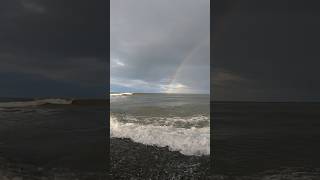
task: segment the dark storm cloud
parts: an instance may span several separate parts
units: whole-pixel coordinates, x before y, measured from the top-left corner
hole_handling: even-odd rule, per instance
[[[0,2],[0,73],[9,73],[34,74],[43,80],[74,83],[80,85],[100,86],[106,83],[106,73],[107,59],[106,55],[107,41],[107,2],[95,0],[93,1],[81,0],[77,1],[65,0],[6,0]],[[16,87],[12,86],[13,90]]]
[[[320,56],[319,49],[320,31],[320,13],[316,10],[317,4],[312,4],[304,2],[286,1],[226,1],[214,4],[214,19],[213,66],[213,84],[214,98],[217,100],[260,100],[264,101],[311,100],[320,100],[320,85],[318,79],[320,75],[318,68],[320,64],[319,60]]]
[[[136,1],[126,0],[111,0],[111,7],[111,87],[118,90],[117,86],[124,87],[135,91],[154,92],[209,92],[209,65],[210,55],[209,51],[210,35],[209,10],[210,0],[204,0],[195,1],[191,0],[140,0]]]

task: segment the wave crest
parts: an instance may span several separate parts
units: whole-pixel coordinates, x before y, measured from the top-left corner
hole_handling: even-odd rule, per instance
[[[11,108],[22,107],[37,106],[49,104],[54,104],[65,105],[72,104],[72,100],[62,99],[57,98],[57,99],[52,98],[50,99],[41,99],[29,101],[25,101],[9,102],[0,102],[0,109],[3,108]]]
[[[171,126],[142,125],[135,123],[123,123],[118,121],[116,117],[112,116],[110,118],[110,136],[118,138],[129,138],[136,142],[155,146],[164,147],[168,146],[171,151],[178,151],[185,155],[197,155],[197,156],[210,154],[210,131],[209,127],[199,128],[193,127],[189,129],[183,128],[178,128]]]
[[[129,96],[134,94],[132,93],[127,92],[125,93],[110,93],[110,95],[111,97],[116,96]]]

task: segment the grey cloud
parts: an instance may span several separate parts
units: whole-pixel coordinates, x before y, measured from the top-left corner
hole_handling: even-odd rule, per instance
[[[28,74],[33,74],[45,77],[50,79],[64,82],[68,82],[79,83],[85,85],[105,84],[105,78],[101,78],[106,76],[106,63],[98,59],[94,58],[62,58],[58,60],[53,58],[45,57],[46,61],[38,58],[26,57],[21,57],[9,54],[0,54],[1,61],[0,65],[0,72],[5,73],[16,72]]]
[[[215,99],[222,100],[246,100],[283,101],[308,100],[315,101],[320,100],[320,85],[318,82],[319,73],[318,69],[319,65],[319,47],[318,43],[320,39],[318,33],[320,29],[319,12],[315,9],[319,4],[309,4],[298,1],[252,1],[248,0],[239,2],[231,1],[221,1],[217,0],[213,10],[215,13],[214,18],[215,25],[213,31],[214,38],[213,47],[213,56],[214,62],[213,75],[212,79],[216,79],[217,83],[213,82],[213,88]],[[217,80],[221,69],[239,78],[230,81],[230,78]]]
[[[150,1],[146,0],[133,1],[123,0],[118,1],[112,0],[111,3],[111,68],[111,78],[123,79],[125,81],[134,81],[139,80],[149,84],[160,91],[166,88],[172,80],[177,81],[171,83],[182,84],[189,88],[188,92],[197,91],[209,91],[209,74],[210,70],[209,66],[210,56],[209,50],[210,26],[209,21],[210,17],[209,10],[210,0],[193,1],[189,0],[170,0],[158,1],[154,0]],[[112,63],[117,64],[119,61],[125,65],[122,66],[112,65]],[[180,72],[179,77],[174,77],[178,70]]]
[[[60,0],[4,0],[0,2],[0,73],[5,75],[9,78],[14,78],[22,76],[28,76],[24,82],[18,81],[22,84],[27,84],[27,81],[47,82],[54,82],[71,88],[61,89],[61,95],[65,91],[77,93],[83,95],[85,94],[90,96],[90,92],[97,94],[97,89],[101,90],[102,86],[105,95],[108,71],[107,66],[108,59],[106,50],[108,42],[107,15],[107,1],[94,1],[80,0],[76,1]],[[12,87],[6,87],[7,92],[16,92],[17,85],[12,83]],[[78,87],[87,87],[84,92]],[[32,92],[33,95],[38,93],[45,94],[45,92]],[[49,95],[55,95],[52,91]]]
[[[27,10],[34,13],[38,13],[41,14],[46,12],[46,11],[45,7],[40,4],[37,3],[31,0],[22,0],[22,6]]]

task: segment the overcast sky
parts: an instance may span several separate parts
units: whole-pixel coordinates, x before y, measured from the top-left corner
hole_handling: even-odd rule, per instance
[[[214,0],[213,28],[211,33],[213,37],[211,57],[211,81],[214,100],[232,100],[281,101],[294,100],[320,101],[320,60],[319,46],[320,38],[320,17],[318,1],[272,0],[259,1],[253,0],[234,1],[230,0]],[[0,7],[0,96],[76,96],[87,97],[103,95],[106,91],[108,74],[107,63],[107,22],[106,1],[98,1],[78,0],[77,2],[65,0],[1,0]],[[210,31],[209,0],[111,0],[110,59],[111,91],[203,93],[209,93],[210,66]]]
[[[110,34],[111,38],[110,45],[111,65],[111,91],[130,92],[155,92],[178,93],[209,93],[210,89],[210,0],[111,0]]]
[[[108,31],[107,26],[108,21],[106,7],[107,1],[92,0],[94,1],[82,0],[73,1],[67,0],[0,0],[0,97],[34,97],[49,96],[90,97],[105,96],[107,85],[107,64],[108,60],[106,48],[108,43],[107,38]]]
[[[241,100],[248,101],[320,101],[320,83],[319,79],[320,75],[320,48],[319,44],[320,40],[320,13],[319,9],[320,5],[319,1],[273,0],[262,0],[264,1],[250,0],[233,1],[231,0],[215,0],[213,12],[214,13],[212,37],[213,35],[212,68],[213,98],[216,100],[226,100],[237,101]]]

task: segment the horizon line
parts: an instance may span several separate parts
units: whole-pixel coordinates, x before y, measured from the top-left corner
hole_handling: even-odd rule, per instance
[[[160,92],[124,92],[110,91],[109,94],[112,93],[126,93],[141,94],[197,94],[210,95],[210,93],[174,93]]]

